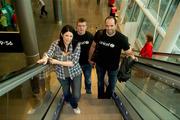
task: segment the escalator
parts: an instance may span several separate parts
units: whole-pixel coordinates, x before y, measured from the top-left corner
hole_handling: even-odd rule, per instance
[[[180,100],[179,102],[180,96],[180,73],[179,75],[180,68],[180,64],[178,63],[172,63],[165,61],[154,59],[148,59],[139,57],[139,62],[138,62],[133,66],[131,79],[125,83],[117,83],[116,92],[116,96],[118,96],[119,104],[121,113],[123,113],[124,118],[138,120],[146,119],[145,120],[151,119],[156,120],[162,119],[171,120],[179,120],[180,118]]]
[[[54,101],[54,99],[58,92],[60,92],[60,87],[58,81],[54,78],[55,74],[55,73],[51,72],[51,68],[47,65],[41,65],[35,64],[11,73],[5,75],[1,77],[0,88],[0,119],[3,120],[13,120],[17,119],[20,120],[24,120],[28,119],[28,120],[32,119],[39,120],[43,119],[46,115],[50,107]],[[31,81],[32,79],[36,79],[39,78],[39,94],[35,94],[32,92]]]
[[[62,95],[62,90],[57,79],[55,74],[48,65],[35,65],[29,66],[20,70],[13,72],[1,77],[0,90],[0,106],[1,104],[0,111],[0,118],[3,120],[9,119],[8,120],[20,119],[24,120],[26,119],[30,120],[33,119],[39,120],[43,119],[47,120],[54,119],[52,120],[59,119],[66,119],[70,118],[74,120],[77,119],[87,119],[85,118],[94,119],[99,119],[103,118],[107,119],[113,118],[114,120],[118,120],[122,117],[117,108],[115,104],[111,99],[105,100],[100,100],[96,99],[97,93],[94,85],[91,85],[94,87],[93,91],[94,95],[89,95],[83,94],[84,91],[82,90],[82,96],[80,102],[81,114],[75,117],[75,115],[72,110],[72,108],[68,105],[63,106],[64,102]],[[31,91],[30,81],[36,77],[40,78],[39,79],[40,87],[40,92],[38,95],[34,95]],[[44,81],[41,79],[44,78]]]
[[[80,115],[74,115],[71,108],[68,104],[63,105],[64,101],[62,95],[62,90],[60,86],[55,74],[48,65],[33,65],[16,72],[14,72],[8,75],[1,77],[0,88],[0,117],[2,120],[27,119],[36,119],[38,120],[43,119],[47,120],[52,119],[54,120],[59,119],[63,120],[74,119],[92,120],[107,119],[118,120],[122,119],[129,120],[135,120],[150,119],[157,120],[159,119],[176,120],[180,119],[180,83],[179,79],[180,75],[179,73],[180,69],[179,64],[171,63],[163,61],[153,60],[142,58],[139,57],[139,62],[136,62],[132,70],[132,76],[130,80],[125,83],[117,82],[115,92],[112,99],[100,100],[96,98],[97,94],[97,80],[93,80],[93,94],[89,95],[85,94],[84,87],[82,85],[82,96],[79,105],[82,111]],[[31,91],[30,80],[37,76],[42,79],[39,79],[40,89],[40,94],[34,95]],[[96,79],[95,70],[93,70],[93,79]]]

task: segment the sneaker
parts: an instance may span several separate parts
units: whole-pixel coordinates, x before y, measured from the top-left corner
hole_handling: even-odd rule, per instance
[[[78,106],[77,108],[73,108],[74,113],[76,114],[80,114],[80,110]]]

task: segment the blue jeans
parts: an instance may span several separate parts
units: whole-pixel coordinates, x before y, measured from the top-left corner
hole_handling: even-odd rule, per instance
[[[85,65],[81,65],[82,70],[84,75],[85,81],[85,86],[86,92],[91,92],[91,79],[92,65],[90,64],[83,64]]]
[[[111,70],[103,68],[104,67],[98,66],[96,63],[96,70],[98,81],[98,98],[102,99],[103,98],[111,98],[112,94],[114,91],[117,80],[117,76],[118,70]],[[105,88],[104,85],[105,87],[104,81],[105,75],[107,71],[108,79],[108,85],[107,87],[105,92]]]
[[[72,107],[73,108],[77,108],[79,99],[80,99],[81,93],[81,74],[73,78],[73,80],[70,78],[65,78],[65,80],[59,79],[58,80],[60,81],[63,91],[64,98],[66,102],[70,102],[70,103]]]

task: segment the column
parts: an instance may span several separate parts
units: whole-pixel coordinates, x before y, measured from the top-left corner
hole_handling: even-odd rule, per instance
[[[17,0],[16,3],[16,10],[20,32],[22,43],[27,60],[27,63],[28,65],[36,63],[36,62],[39,58],[39,54],[38,47],[37,39],[35,26],[33,13],[32,11],[32,7],[31,0]],[[36,77],[31,80],[32,91],[35,93],[39,93],[39,83],[37,78]]]
[[[55,21],[59,23],[60,24],[62,24],[62,0],[53,0],[54,16],[55,20]]]

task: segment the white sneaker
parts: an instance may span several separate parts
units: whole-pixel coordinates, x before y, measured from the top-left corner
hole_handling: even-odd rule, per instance
[[[74,113],[76,114],[80,114],[80,110],[78,106],[77,108],[73,108]]]

